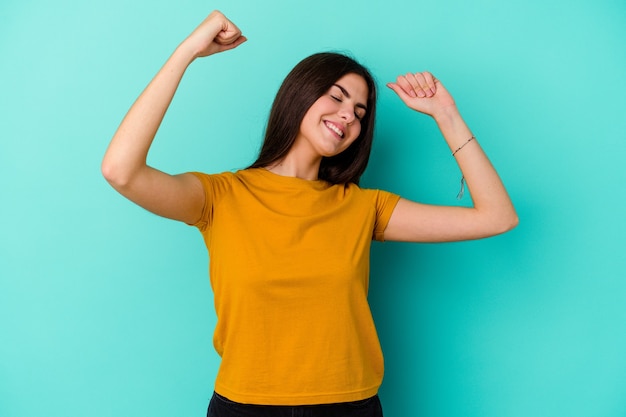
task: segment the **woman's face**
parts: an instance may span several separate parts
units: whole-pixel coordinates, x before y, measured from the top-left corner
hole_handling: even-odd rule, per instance
[[[306,113],[301,123],[299,133],[293,146],[305,152],[311,152],[313,156],[329,157],[339,154],[349,147],[359,135],[361,131],[361,122],[367,111],[366,105],[369,92],[366,82],[360,75],[352,73],[343,76],[324,94],[316,100]]]

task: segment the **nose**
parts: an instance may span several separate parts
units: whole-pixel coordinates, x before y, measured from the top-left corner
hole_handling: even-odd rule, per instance
[[[341,106],[338,112],[339,116],[344,120],[345,120],[347,124],[351,124],[355,120],[356,116],[355,117],[354,111],[351,107],[347,105],[342,105],[344,106]]]

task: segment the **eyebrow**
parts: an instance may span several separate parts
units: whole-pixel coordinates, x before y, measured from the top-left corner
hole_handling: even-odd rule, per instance
[[[342,94],[348,98],[351,98],[351,96],[347,90],[345,88],[338,84],[332,84],[337,87],[341,90]],[[367,106],[361,103],[356,103],[355,106],[364,109],[366,112],[367,110]]]

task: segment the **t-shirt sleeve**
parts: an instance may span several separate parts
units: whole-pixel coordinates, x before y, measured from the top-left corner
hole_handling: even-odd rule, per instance
[[[210,227],[212,222],[214,209],[215,205],[219,202],[221,196],[222,196],[230,190],[232,186],[233,173],[227,172],[219,174],[208,174],[197,172],[190,172],[200,180],[205,194],[205,201],[200,219],[195,223],[191,225],[197,227],[202,233]]]
[[[392,214],[401,196],[382,190],[370,190],[373,195],[374,202],[376,209],[376,218],[373,235],[373,239],[379,241],[384,241],[384,233]]]

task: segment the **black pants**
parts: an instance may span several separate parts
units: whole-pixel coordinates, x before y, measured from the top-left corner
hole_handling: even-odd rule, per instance
[[[216,393],[214,393],[208,408],[207,417],[383,417],[381,404],[378,395],[364,400],[352,402],[318,405],[290,406],[255,405],[236,403]]]

